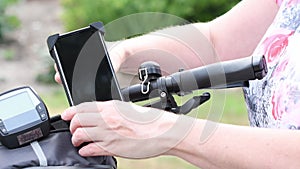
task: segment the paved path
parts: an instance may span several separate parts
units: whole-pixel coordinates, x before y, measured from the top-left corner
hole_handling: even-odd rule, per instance
[[[61,8],[59,5],[59,0],[21,0],[18,4],[10,8],[7,12],[17,16],[21,21],[21,27],[17,30],[9,34],[9,38],[12,42],[8,45],[0,45],[0,92],[19,86],[26,85],[30,85],[38,91],[46,91],[49,87],[36,83],[36,75],[44,71],[45,71],[48,66],[52,64],[46,42],[47,37],[53,33],[62,32],[63,30],[61,22],[59,18],[61,14]],[[15,55],[12,60],[8,61],[5,57],[8,53],[12,53]]]

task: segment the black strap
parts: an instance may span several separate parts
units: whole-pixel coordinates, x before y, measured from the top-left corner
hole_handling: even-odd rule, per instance
[[[68,131],[69,129],[69,122],[67,122],[63,120],[62,120],[60,115],[56,115],[58,116],[51,117],[50,122],[51,127],[51,131],[60,131],[64,130]]]

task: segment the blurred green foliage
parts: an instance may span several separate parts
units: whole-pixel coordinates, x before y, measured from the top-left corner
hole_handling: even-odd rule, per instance
[[[71,31],[80,28],[85,27],[91,23],[98,21],[104,22],[106,28],[105,39],[107,41],[113,41],[137,35],[136,32],[145,33],[163,27],[186,21],[191,22],[203,21],[208,21],[213,19],[229,10],[233,6],[241,0],[149,0],[93,0],[95,1],[87,0],[60,0],[63,10],[62,18],[66,31]],[[38,81],[49,83],[53,82],[53,69],[48,74],[37,77]],[[126,23],[126,26],[121,24],[125,22],[119,22],[112,24],[108,24],[118,19],[130,15],[131,15],[130,20],[123,19],[132,23]],[[158,14],[153,13],[150,15],[146,15],[135,17],[130,14],[142,13],[143,12],[158,12]],[[164,23],[159,23],[158,28],[156,24],[151,24],[153,23],[162,21],[163,19]],[[164,13],[169,15],[160,15],[159,13]],[[173,18],[169,16],[174,14]]]
[[[51,62],[52,63],[47,65],[49,66],[45,69],[47,70],[46,73],[44,72],[39,73],[36,77],[36,81],[42,84],[57,84],[54,79],[54,76],[56,72],[54,68],[53,67],[53,63]]]
[[[20,26],[20,22],[18,18],[16,16],[12,15],[8,15],[6,12],[7,7],[9,7],[9,6],[14,4],[19,0],[0,0],[0,42],[4,40],[4,36],[5,32],[12,30]]]
[[[134,1],[130,0],[98,0],[94,1],[86,0],[61,0],[62,4],[64,8],[63,21],[67,30],[73,30],[82,27],[84,27],[95,21],[102,21],[105,25],[112,21],[127,15],[143,12],[158,12],[171,14],[184,19],[190,22],[205,21],[211,20],[216,17],[224,13],[230,9],[230,8],[241,0],[150,0],[138,0]]]

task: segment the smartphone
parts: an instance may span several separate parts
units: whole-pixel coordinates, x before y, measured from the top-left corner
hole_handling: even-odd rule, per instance
[[[47,41],[50,54],[54,59],[58,69],[69,103],[72,106],[84,102],[115,100],[123,100],[121,92],[105,44],[104,37],[103,24],[100,22],[96,22],[87,27],[63,34],[56,34],[48,37]]]

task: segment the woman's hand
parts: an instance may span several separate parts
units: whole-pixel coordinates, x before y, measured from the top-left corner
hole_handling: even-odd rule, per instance
[[[74,146],[79,146],[84,143],[88,143],[79,150],[79,153],[83,156],[112,155],[129,158],[147,158],[165,154],[179,142],[187,132],[183,129],[189,129],[191,123],[181,123],[186,122],[185,118],[179,118],[180,116],[157,109],[142,107],[130,103],[118,101],[108,101],[106,102],[94,102],[84,103],[67,109],[62,115],[63,120],[71,121],[70,126],[70,130],[73,135],[72,138],[72,142]]]
[[[127,55],[129,55],[129,54],[126,49],[125,50],[124,44],[126,44],[128,40],[123,40],[125,41],[108,42],[106,42],[106,45],[108,50],[109,56],[115,72],[117,72],[119,71],[122,64],[126,59]]]
[[[54,78],[57,83],[62,84],[62,82],[58,71],[57,66],[58,65],[54,64],[54,68],[56,72]]]

